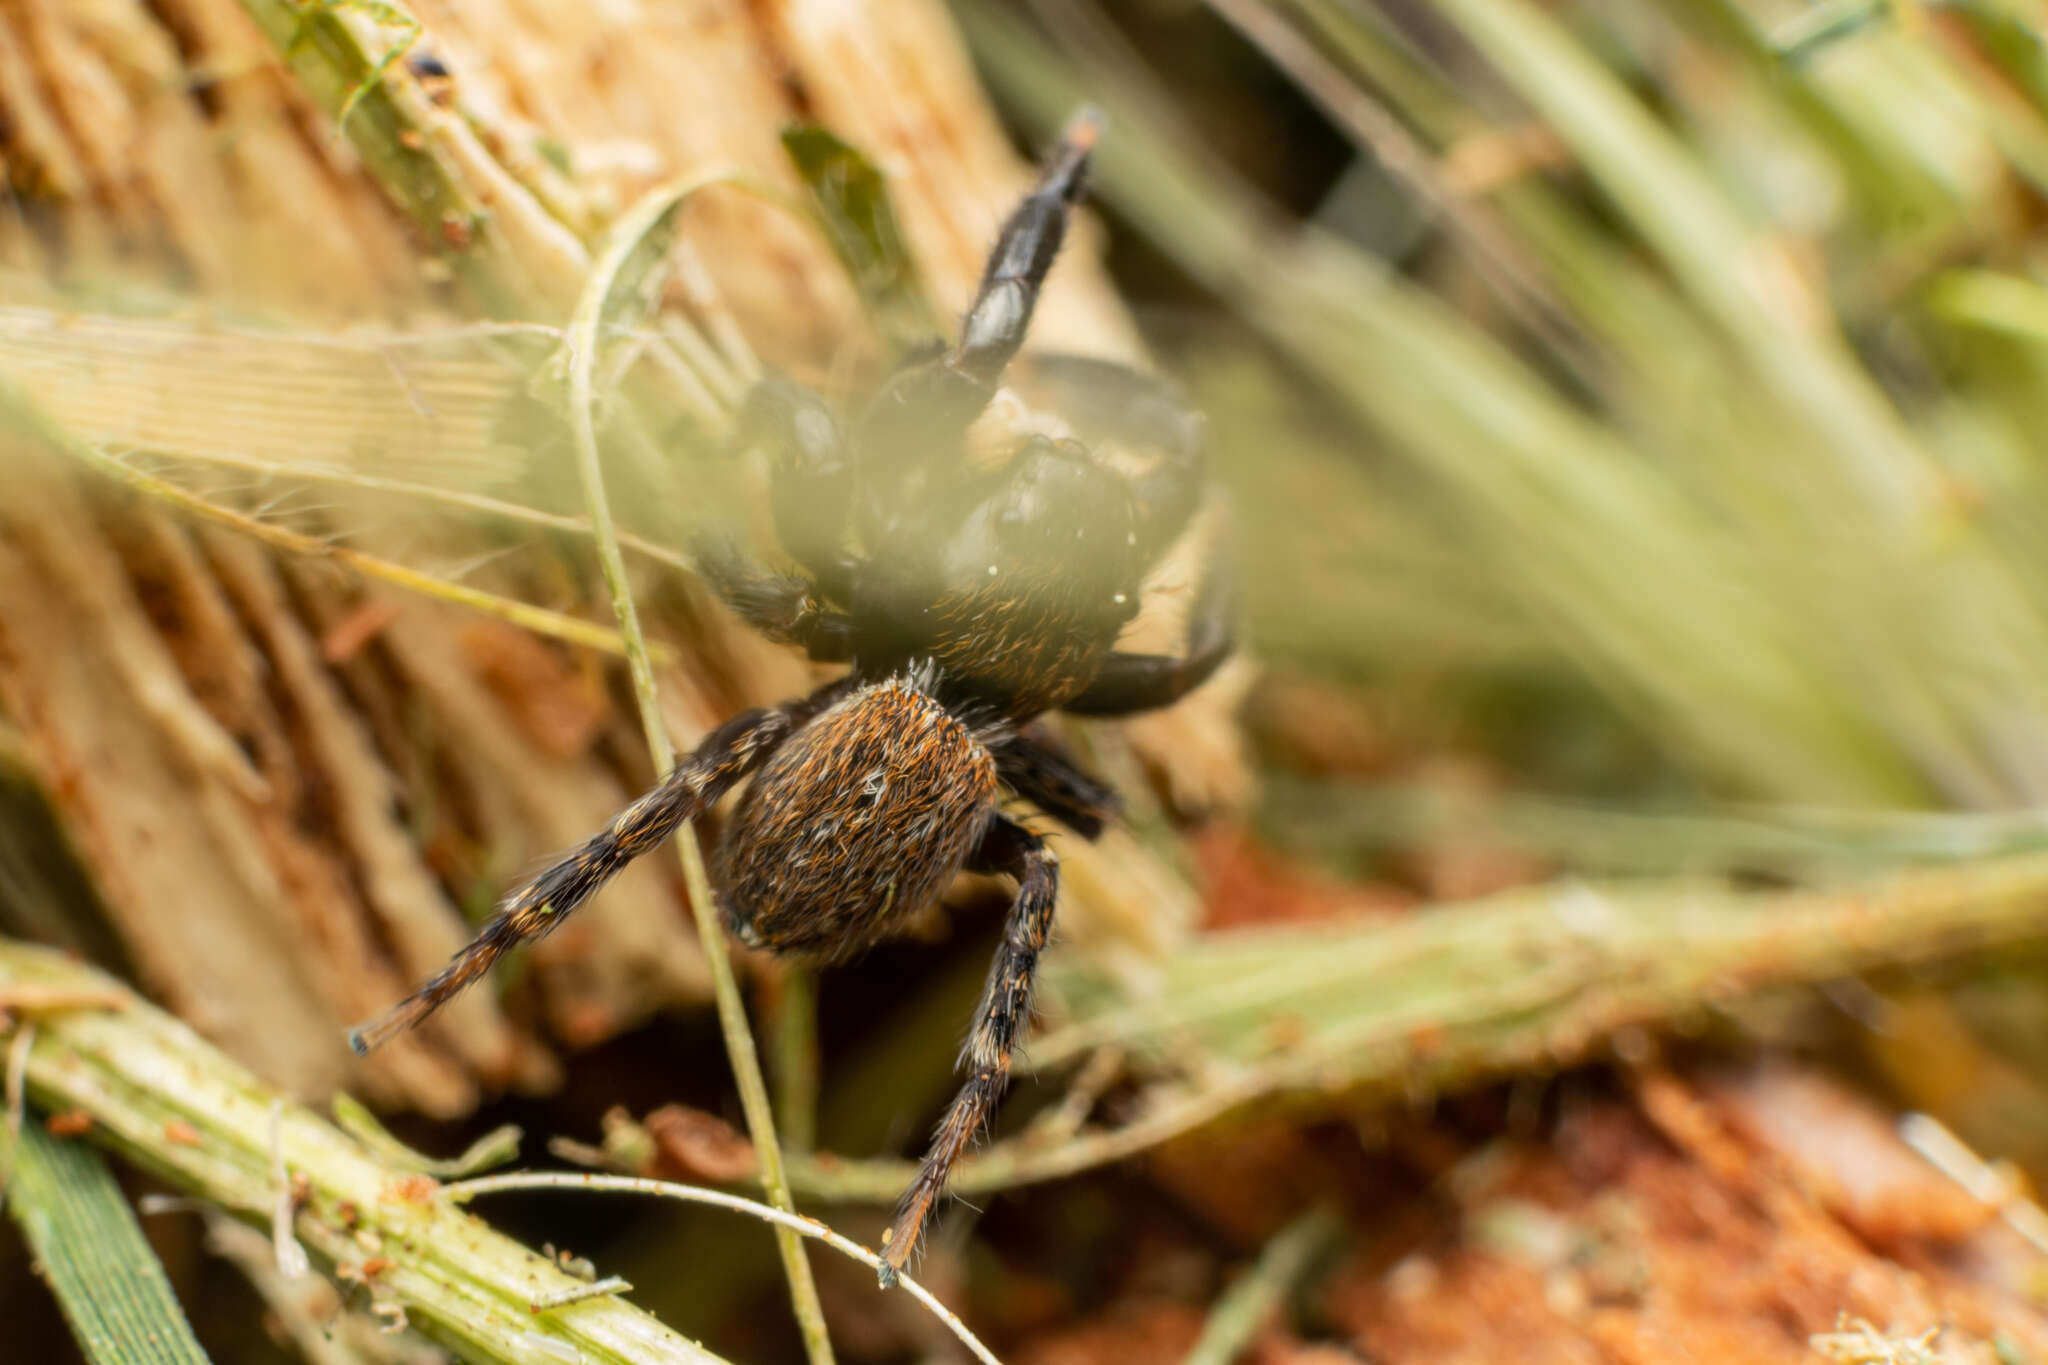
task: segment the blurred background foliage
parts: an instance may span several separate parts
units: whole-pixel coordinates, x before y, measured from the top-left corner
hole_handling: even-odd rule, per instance
[[[2035,522],[2041,301],[2030,267],[2044,121],[2035,102],[2036,15],[1991,5],[1358,6],[1314,3],[1131,7],[1156,27],[1127,33],[1089,5],[1044,0],[1031,27],[1013,10],[975,4],[959,10],[995,88],[1034,129],[1085,92],[1108,102],[1119,134],[1103,152],[1100,195],[1130,234],[1131,271],[1167,264],[1228,312],[1154,329],[1201,385],[1248,529],[1260,643],[1269,655],[1387,687],[1439,732],[1471,738],[1553,788],[1658,790],[1803,805],[1999,809],[2039,799],[2042,636]]]
[[[1896,866],[2038,848],[2043,748],[2042,375],[2048,304],[2040,279],[2048,56],[2039,6],[1997,3],[1354,4],[1333,0],[1099,6],[1080,0],[954,6],[998,98],[1038,134],[1083,93],[1106,104],[1118,133],[1102,152],[1098,194],[1118,228],[1116,263],[1167,359],[1199,389],[1235,502],[1257,646],[1275,672],[1248,712],[1268,762],[1258,828],[1272,842],[1334,869],[1438,894],[1417,847],[1515,854],[1476,875],[1682,873],[1834,881]],[[1939,1074],[1961,1059],[1872,1035],[1862,1044],[1903,1098],[1960,1104],[1966,1130],[2039,1170],[2048,1157],[2035,1034],[2042,984],[2024,967],[1977,978],[1945,1002],[1966,1017],[1943,1035],[2000,1056],[1999,1082],[1966,1100]],[[1300,677],[1335,681],[1349,707],[1338,724]]]

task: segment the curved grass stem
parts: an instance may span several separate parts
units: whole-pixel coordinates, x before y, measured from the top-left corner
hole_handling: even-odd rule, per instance
[[[645,281],[629,278],[629,267],[658,257],[688,196],[715,178],[697,177],[655,190],[625,215],[608,236],[576,306],[564,345],[567,410],[581,485],[602,571],[622,636],[642,724],[658,772],[665,777],[673,765],[673,753],[660,712],[655,680],[604,486],[595,426],[594,374],[602,324],[616,296]],[[684,823],[675,836],[693,914],[712,979],[721,1026],[769,1201],[793,1219],[794,1208],[759,1058],[715,907],[701,849],[692,824]],[[777,1240],[810,1365],[833,1365],[833,1353],[810,1266],[796,1231],[778,1221]]]
[[[636,1177],[590,1173],[511,1173],[460,1182],[444,1187],[444,1196],[457,1202],[495,1191],[558,1189],[636,1193],[735,1210],[771,1223],[780,1231],[815,1239],[879,1272],[885,1264],[878,1254],[811,1219],[740,1197],[699,1187]],[[996,1358],[950,1309],[909,1276],[898,1273],[895,1282],[931,1311],[984,1365],[1000,1365]]]

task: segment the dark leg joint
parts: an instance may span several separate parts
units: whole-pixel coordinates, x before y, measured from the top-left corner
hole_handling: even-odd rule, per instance
[[[852,657],[854,643],[851,619],[821,603],[807,582],[791,575],[769,572],[752,563],[731,541],[716,535],[699,536],[692,549],[699,575],[727,605],[770,639],[803,647],[812,659],[823,662],[845,662]]]
[[[1159,376],[1099,357],[1057,353],[1032,355],[1022,366],[1025,392],[1040,394],[1048,406],[1072,423],[1079,437],[1093,445],[1112,441],[1153,462],[1131,482],[1137,516],[1138,549],[1144,558],[1151,560],[1183,532],[1201,506],[1208,485],[1204,420],[1175,384]]]
[[[1084,771],[1046,737],[1020,735],[995,750],[1000,776],[1016,792],[1084,838],[1093,840],[1122,806],[1116,793]]]

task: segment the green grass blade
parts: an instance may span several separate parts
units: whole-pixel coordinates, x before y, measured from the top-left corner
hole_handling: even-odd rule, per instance
[[[159,1261],[145,1239],[121,1190],[98,1153],[80,1143],[54,1138],[32,1114],[8,1154],[8,1205],[86,1358],[95,1365],[205,1365],[208,1358],[191,1331]]]
[[[1275,1311],[1309,1271],[1337,1245],[1345,1232],[1344,1220],[1332,1205],[1319,1205],[1290,1222],[1265,1247],[1254,1266],[1216,1300],[1200,1338],[1183,1359],[1182,1365],[1228,1365],[1249,1347],[1257,1334],[1270,1323]]]
[[[1882,523],[1908,535],[1926,530],[1925,518],[1939,505],[1937,473],[1888,402],[1843,346],[1823,303],[1805,285],[1780,246],[1746,220],[1673,133],[1659,125],[1615,77],[1565,34],[1554,20],[1519,0],[1438,0],[1437,6],[1556,131],[1594,180],[1671,269],[1697,303],[1751,359],[1754,369],[1785,406],[1826,442],[1844,486]]]
[[[934,311],[897,220],[884,177],[868,158],[825,128],[806,125],[786,129],[781,138],[789,158],[808,189],[821,227],[854,285],[876,329],[900,352],[927,342],[939,334]]]

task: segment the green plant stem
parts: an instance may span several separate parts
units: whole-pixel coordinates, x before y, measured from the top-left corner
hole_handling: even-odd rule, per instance
[[[54,1138],[32,1114],[14,1141],[0,1134],[0,1148],[12,1147],[0,1166],[11,1171],[7,1203],[86,1357],[96,1365],[205,1365],[206,1355],[194,1337],[157,1258],[145,1240],[123,1194],[99,1154],[76,1142]]]
[[[1343,1220],[1333,1208],[1320,1205],[1290,1222],[1266,1245],[1254,1265],[1215,1301],[1200,1337],[1183,1360],[1183,1365],[1230,1365],[1324,1252],[1334,1246],[1344,1230]]]
[[[778,1099],[775,1110],[782,1116],[784,1142],[791,1151],[809,1151],[816,1143],[820,1065],[817,1031],[817,980],[815,970],[806,964],[793,962],[783,965],[776,987],[772,1031],[775,1081]]]
[[[295,77],[320,107],[336,117],[350,112],[343,132],[397,207],[413,221],[428,241],[444,243],[449,264],[498,317],[528,317],[545,313],[545,292],[517,262],[488,212],[442,150],[446,130],[435,125],[421,99],[400,99],[396,82],[379,73],[381,58],[372,56],[330,0],[242,0],[242,7],[280,53]]]
[[[1154,1060],[1195,1052],[1197,1082],[1158,1082],[1128,1124],[1048,1145],[1020,1138],[999,1143],[958,1166],[951,1187],[966,1195],[1056,1179],[1121,1160],[1237,1113],[1287,1100],[1365,1104],[1439,1094],[1505,1075],[1548,1071],[1584,1060],[1622,1030],[1665,1026],[1769,992],[1820,985],[1862,972],[1922,966],[2048,944],[2048,854],[1913,872],[1866,886],[1745,896],[1713,883],[1613,892],[1574,883],[1434,909],[1395,920],[1330,921],[1297,929],[1219,934],[1199,939],[1171,961],[1156,998],[1130,1005],[1115,987],[1055,958],[1051,992],[1069,1002],[1068,1019],[1032,1045],[1032,1064],[1047,1068],[1111,1045]],[[797,1158],[790,1167],[797,1186],[816,1199],[887,1201],[914,1172],[910,1164]]]
[[[175,1019],[122,989],[114,980],[53,950],[0,940],[0,998],[40,999],[13,1012],[36,1019],[25,1065],[27,1097],[43,1111],[81,1110],[92,1117],[91,1138],[161,1176],[175,1188],[267,1229],[280,1197],[299,1191],[290,1227],[298,1241],[320,1262],[358,1282],[386,1320],[405,1321],[473,1363],[529,1365],[574,1358],[593,1365],[718,1365],[719,1359],[613,1295],[536,1313],[534,1304],[587,1285],[442,1199],[431,1178],[376,1160],[358,1143],[302,1106],[290,1102]],[[281,1190],[271,1174],[273,1141],[289,1173],[290,1189]],[[56,1000],[103,1001],[125,999],[124,1008],[60,1008]],[[0,1028],[1,1040],[28,1026]]]
[[[654,677],[606,493],[595,431],[593,380],[601,325],[617,292],[645,281],[628,277],[628,265],[648,257],[650,244],[664,242],[679,209],[701,180],[657,189],[620,219],[597,258],[571,321],[565,344],[568,414],[580,480],[600,565],[623,639],[641,721],[658,773],[665,778],[675,762],[661,713]],[[685,822],[675,835],[693,915],[712,980],[720,1022],[767,1195],[774,1207],[786,1214],[795,1214],[768,1092],[693,824]],[[809,1263],[797,1232],[778,1223],[776,1235],[800,1329],[811,1365],[833,1365],[833,1352]]]

